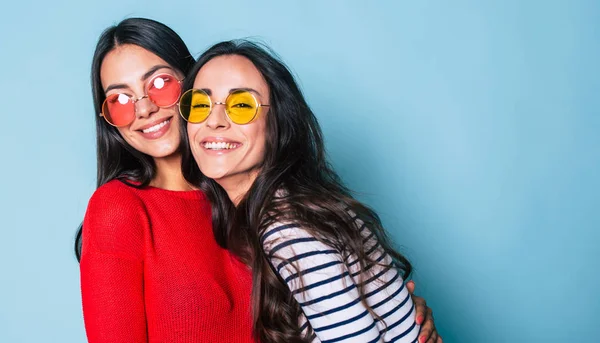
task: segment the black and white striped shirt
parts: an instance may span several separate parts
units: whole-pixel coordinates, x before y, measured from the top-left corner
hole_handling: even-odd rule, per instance
[[[295,223],[278,223],[270,226],[262,236],[263,247],[272,265],[286,283],[303,310],[303,316],[298,320],[304,333],[311,326],[316,336],[312,342],[330,343],[337,342],[416,342],[420,328],[415,321],[415,308],[398,269],[383,267],[392,265],[392,259],[380,246],[375,236],[360,220],[356,219],[366,243],[369,256],[380,264],[369,266],[369,276],[364,275],[364,291],[366,302],[372,310],[381,320],[372,315],[360,300],[357,285],[360,281],[361,274],[357,258],[353,256],[346,258],[337,250],[319,240]]]

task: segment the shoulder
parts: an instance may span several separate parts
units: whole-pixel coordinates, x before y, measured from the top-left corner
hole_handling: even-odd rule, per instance
[[[136,192],[134,188],[123,183],[117,180],[113,180],[101,186],[94,192],[89,201],[87,209],[86,216],[90,215],[110,218],[115,219],[123,219],[144,208],[142,200]]]
[[[295,222],[278,222],[271,225],[267,228],[261,236],[261,243],[266,254],[271,258],[286,258],[302,256],[329,254],[333,254],[337,255],[338,251],[324,239],[318,237],[301,225]]]
[[[84,219],[83,228],[83,251],[93,249],[108,253],[125,254],[138,254],[142,242],[145,229],[148,225],[148,218],[144,204],[134,188],[117,180],[113,180],[99,187],[90,198]]]
[[[295,213],[294,208],[300,205],[296,204],[281,203],[278,211],[270,215],[272,222],[261,232],[260,239],[263,246],[266,249],[275,244],[295,240],[308,241],[315,240],[326,245],[332,245],[332,242],[337,241],[335,237],[331,237],[329,233],[334,232],[330,228],[335,224],[346,226],[337,228],[340,230],[363,230],[365,225],[351,209],[343,205],[333,206],[327,209],[331,212],[332,208],[338,218],[337,222],[331,221],[330,223],[320,222],[313,218],[311,222],[305,225],[306,221],[300,220],[289,213]],[[288,194],[285,190],[280,189],[275,194],[275,198],[281,198]],[[280,212],[288,212],[284,216]],[[309,226],[316,229],[308,229]]]
[[[260,238],[261,242],[264,247],[271,246],[278,243],[285,242],[300,238],[313,237],[308,231],[299,224],[295,222],[291,221],[285,221],[283,222],[275,222],[268,226],[266,230],[265,229]]]
[[[121,181],[117,180],[111,180],[103,185],[96,189],[91,198],[91,200],[98,198],[102,198],[109,197],[117,199],[131,197],[135,196],[134,187],[128,185]]]

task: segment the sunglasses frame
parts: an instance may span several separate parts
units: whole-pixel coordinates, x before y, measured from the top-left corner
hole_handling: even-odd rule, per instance
[[[242,89],[229,93],[224,102],[214,102],[209,94],[202,89],[198,89],[192,88],[182,93],[178,105],[179,112],[182,117],[186,122],[194,124],[199,124],[205,122],[210,116],[215,105],[225,105],[225,112],[229,120],[233,123],[237,125],[246,125],[251,123],[258,117],[258,113],[261,107],[270,107],[270,104],[261,104],[253,93],[248,90]],[[187,119],[182,112],[181,107],[181,100],[188,92],[200,92],[204,94],[208,99],[210,103],[209,113],[204,120],[197,122],[192,122]],[[231,117],[228,109],[227,108],[227,100],[234,94],[243,92],[248,94],[252,97],[255,102],[256,106],[255,112],[252,117],[248,122],[244,123],[238,123],[234,121]]]
[[[127,96],[134,106],[134,119],[127,124],[118,126],[110,122],[103,112],[105,104],[109,97],[105,95],[105,99],[102,103],[101,108],[102,112],[99,113],[99,116],[104,118],[106,122],[110,125],[114,127],[124,127],[132,123],[135,119],[135,114],[137,113],[137,109],[135,105],[137,102],[145,98],[147,98],[154,104],[160,108],[165,108],[170,107],[178,103],[181,95],[182,86],[181,85],[184,79],[179,80],[176,76],[168,73],[160,73],[149,79],[144,86],[145,93],[143,96],[136,98],[133,96],[126,95],[125,93],[115,93],[110,96],[123,94]],[[180,96],[171,104],[162,106],[158,106],[148,95],[148,90],[150,83],[159,77],[165,75],[170,77],[176,80],[179,85],[180,89]]]

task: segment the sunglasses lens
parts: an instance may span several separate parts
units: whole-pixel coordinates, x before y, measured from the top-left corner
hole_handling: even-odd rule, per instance
[[[179,106],[182,117],[187,121],[193,123],[200,123],[207,119],[211,110],[211,101],[209,96],[201,90],[192,89],[185,92],[181,97]]]
[[[147,93],[150,100],[160,107],[167,107],[175,104],[177,101],[181,93],[181,89],[179,81],[171,75],[165,74],[160,74],[149,81]]]
[[[227,112],[230,118],[234,123],[239,124],[246,124],[251,122],[255,117],[257,113],[258,108],[258,104],[254,96],[250,92],[246,91],[236,91],[229,95],[226,101],[226,106]]]
[[[107,97],[103,104],[102,112],[105,119],[111,124],[118,127],[127,126],[135,119],[135,106],[130,97],[124,94],[114,94]]]

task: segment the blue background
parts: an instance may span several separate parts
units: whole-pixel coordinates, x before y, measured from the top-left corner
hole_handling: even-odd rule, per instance
[[[95,185],[95,146],[89,70],[96,40],[104,28],[129,16],[145,16],[165,22],[180,34],[197,55],[211,44],[227,38],[255,37],[271,45],[293,69],[324,129],[330,155],[338,171],[361,198],[379,211],[387,228],[414,264],[418,292],[428,300],[445,342],[545,342],[596,341],[600,335],[599,261],[600,141],[600,3],[596,1],[218,1],[146,1],[109,0],[92,3],[69,1],[15,1],[3,4],[0,31],[2,154],[0,205],[0,342],[83,342],[85,338],[81,312],[78,267],[72,251],[73,237]]]

